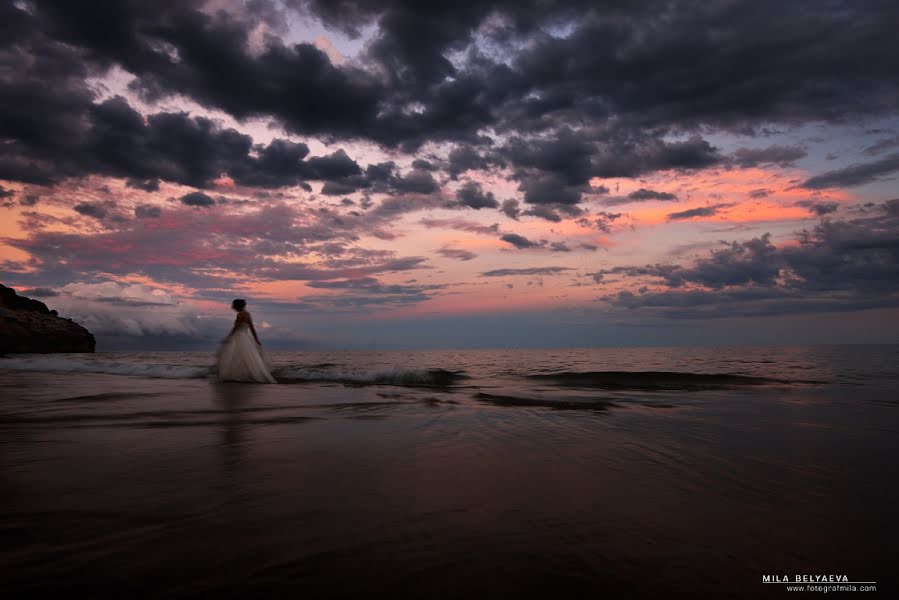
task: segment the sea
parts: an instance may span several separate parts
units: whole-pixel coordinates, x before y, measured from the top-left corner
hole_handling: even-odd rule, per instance
[[[235,598],[251,597],[318,598],[697,598],[795,597],[796,585],[811,586],[823,576],[828,585],[896,589],[899,552],[899,345],[854,346],[302,352],[267,352],[278,385],[217,382],[212,352],[130,352],[62,355],[16,355],[0,358],[0,597]]]

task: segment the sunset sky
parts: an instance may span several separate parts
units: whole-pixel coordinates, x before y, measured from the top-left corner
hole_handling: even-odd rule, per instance
[[[0,0],[0,281],[89,327],[101,349],[209,348],[229,331],[231,298],[246,297],[265,345],[276,348],[502,347],[883,342],[899,341],[899,4],[894,1],[606,1],[184,0],[92,2]]]

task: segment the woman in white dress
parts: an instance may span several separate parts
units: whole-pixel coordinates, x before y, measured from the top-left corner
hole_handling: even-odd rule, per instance
[[[276,383],[270,372],[262,353],[261,346],[250,313],[245,310],[246,301],[242,299],[235,299],[231,306],[237,313],[233,329],[223,341],[218,353],[217,369],[219,379],[225,381],[236,381],[266,383]]]

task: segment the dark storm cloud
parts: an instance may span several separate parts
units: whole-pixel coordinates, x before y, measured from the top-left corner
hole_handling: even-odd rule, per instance
[[[645,200],[668,200],[673,201],[677,200],[677,196],[668,192],[661,192],[643,188],[637,190],[628,194],[628,198],[632,200],[642,201]]]
[[[532,206],[526,210],[520,212],[520,215],[536,216],[552,222],[560,222],[564,216],[575,217],[579,216],[583,214],[583,210],[576,206],[562,203],[549,203],[545,204],[539,204]]]
[[[157,218],[161,216],[161,209],[159,206],[145,205],[137,205],[134,210],[135,217],[140,218]]]
[[[824,220],[811,229],[800,232],[798,245],[774,246],[769,234],[744,242],[733,242],[686,266],[673,264],[617,267],[597,272],[593,278],[599,284],[607,274],[654,280],[667,289],[635,293],[627,291],[603,299],[618,307],[655,311],[665,316],[683,318],[846,311],[895,306],[899,296],[899,198],[876,206],[863,217],[850,220]]]
[[[127,185],[146,191],[157,191],[159,179],[205,189],[225,172],[239,184],[271,188],[298,185],[305,179],[340,182],[361,174],[361,168],[342,149],[326,156],[303,159],[308,153],[308,146],[275,138],[268,146],[252,145],[252,138],[233,129],[223,129],[210,119],[189,116],[183,113],[155,113],[145,118],[119,96],[95,105],[86,106],[82,112],[72,115],[83,125],[79,136],[70,136],[61,147],[60,141],[31,138],[30,143],[14,148],[20,161],[29,161],[34,167],[9,178],[46,184],[63,177],[97,174],[128,178]],[[2,154],[7,147],[0,147],[0,177],[2,177]]]
[[[899,153],[894,153],[882,159],[872,162],[855,164],[847,167],[826,172],[810,178],[800,185],[808,189],[820,189],[863,185],[877,181],[890,174],[899,171]]]
[[[602,177],[635,177],[642,174],[662,170],[677,170],[688,171],[710,167],[724,161],[718,149],[701,137],[695,135],[685,140],[670,142],[660,138],[640,136],[636,139],[628,139],[605,146],[595,160],[595,175]]]
[[[482,170],[490,168],[492,166],[501,166],[505,163],[499,157],[489,151],[482,153],[467,145],[461,145],[453,148],[449,153],[448,160],[447,171],[454,180],[461,174],[470,170]]]
[[[518,220],[521,213],[520,205],[519,201],[512,199],[507,199],[502,202],[501,208],[501,212],[511,219]]]
[[[667,284],[677,286],[687,282],[714,288],[747,284],[770,285],[774,283],[781,265],[776,248],[770,243],[770,234],[741,243],[734,242],[722,249],[711,251],[709,257],[698,261],[691,267],[677,270],[664,275]]]
[[[310,158],[304,165],[307,174],[309,179],[322,180],[326,181],[344,179],[356,175],[360,175],[362,171],[358,164],[347,155],[345,151],[341,149],[327,156]],[[308,148],[303,144],[293,144],[293,146],[300,146],[308,154]]]
[[[870,156],[875,156],[885,151],[899,146],[899,135],[895,135],[895,136],[879,140],[873,144],[863,149],[863,153]]]
[[[1,186],[0,187],[0,198],[10,198],[14,196],[15,192],[11,190],[7,190]]]
[[[256,158],[245,161],[239,161],[227,171],[240,184],[269,188],[275,188],[298,184],[302,178],[329,180],[333,177],[319,177],[322,171],[336,171],[346,154],[330,158],[326,157],[319,157],[316,164],[302,163],[310,151],[305,143],[296,143],[281,139],[275,139],[266,147],[256,146]],[[350,165],[343,170],[353,170]]]
[[[192,192],[182,196],[180,200],[181,203],[188,206],[199,207],[209,207],[215,205],[215,200],[207,194],[200,192]]]
[[[311,12],[350,32],[365,23],[377,22],[380,30],[372,55],[411,87],[462,74],[445,59],[444,52],[466,45],[474,28],[490,13],[506,23],[492,34],[495,41],[531,41],[508,68],[494,67],[485,79],[489,89],[508,89],[503,105],[508,118],[538,126],[572,113],[601,117],[612,111],[644,124],[680,120],[738,126],[768,120],[841,119],[845,114],[876,113],[895,108],[897,95],[891,62],[881,58],[892,55],[892,38],[896,17],[895,5],[884,2],[840,2],[835,4],[785,5],[771,1],[703,4],[702,8],[689,3],[499,2],[456,2],[443,6],[377,1],[307,4]],[[529,34],[539,25],[568,17],[577,26],[565,38]],[[771,15],[777,14],[777,26],[772,28]]]
[[[126,180],[126,186],[129,187],[142,190],[148,192],[154,192],[159,190],[159,182],[158,178],[152,178],[143,180],[131,178]]]
[[[36,3],[36,18],[41,28],[52,32],[60,40],[80,48],[99,65],[117,63],[139,77],[132,86],[150,100],[169,94],[183,94],[207,105],[223,109],[240,118],[276,113],[293,132],[310,134],[338,132],[353,133],[373,120],[382,87],[371,75],[359,69],[334,67],[323,52],[308,43],[286,46],[273,40],[259,56],[253,56],[247,47],[248,37],[255,20],[241,21],[224,12],[209,15],[201,10],[202,3],[196,1],[178,2],[167,0],[149,5],[143,3],[119,1],[112,5],[78,6],[62,1],[41,0]]]
[[[839,207],[839,203],[832,201],[822,202],[824,201],[806,200],[800,200],[795,203],[796,206],[807,208],[809,212],[818,216],[823,216],[837,211]]]
[[[543,247],[542,243],[533,241],[518,234],[510,233],[509,234],[505,234],[500,237],[501,240],[510,244],[519,249]]]
[[[562,177],[552,174],[541,173],[534,175],[524,176],[518,189],[524,193],[524,201],[530,204],[556,204],[574,205],[580,203],[581,195],[586,189],[583,185],[567,185]]]
[[[719,203],[717,204],[681,211],[668,214],[666,218],[670,221],[675,220],[683,220],[698,217],[712,216],[718,213],[721,209],[734,206],[734,203]]]
[[[510,166],[528,204],[578,205],[591,177],[634,177],[654,171],[700,169],[733,160],[739,164],[791,164],[800,152],[789,147],[748,150],[728,159],[695,132],[719,130],[750,133],[774,123],[833,122],[895,114],[899,101],[894,48],[899,9],[895,3],[875,0],[798,3],[746,0],[697,4],[688,0],[631,2],[471,0],[433,4],[382,0],[290,1],[286,4],[350,34],[374,24],[373,35],[358,59],[337,65],[310,43],[289,44],[274,35],[251,45],[251,32],[262,22],[282,33],[289,16],[272,3],[256,1],[252,9],[210,12],[201,1],[75,3],[61,0],[35,0],[27,5],[7,2],[0,8],[3,38],[0,109],[0,178],[40,184],[91,173],[127,178],[139,189],[152,188],[155,179],[203,188],[224,172],[240,184],[267,187],[306,185],[306,178],[325,181],[327,194],[341,194],[373,185],[348,156],[305,158],[302,144],[278,143],[258,150],[246,136],[185,115],[148,115],[146,123],[121,103],[100,103],[85,80],[117,65],[135,77],[130,86],[148,102],[179,95],[243,120],[254,116],[277,121],[292,133],[332,140],[364,140],[409,152],[428,142],[454,142],[445,170],[450,177],[502,164]],[[883,161],[809,179],[805,186],[855,185],[895,170]],[[423,194],[430,181],[414,174],[401,189]],[[489,54],[471,44],[476,32]],[[547,35],[557,25],[566,29],[566,35]]]
[[[579,185],[587,182],[592,173],[591,158],[596,151],[594,143],[584,134],[567,129],[562,129],[549,139],[536,143],[520,138],[513,138],[501,151],[516,168],[525,169],[535,169],[543,173],[552,173],[561,185]]]
[[[896,110],[895,82],[887,82],[892,64],[877,64],[879,56],[891,54],[888,49],[897,9],[886,2],[842,2],[832,5],[815,4],[813,19],[804,4],[786,6],[770,1],[706,4],[701,9],[685,3],[667,3],[667,9],[634,6],[643,18],[619,20],[584,15],[578,28],[567,38],[545,38],[518,59],[520,67],[546,86],[579,83],[573,99],[602,97],[610,109],[642,125],[670,121],[740,127],[764,120],[841,120],[848,114],[879,113]],[[771,15],[777,15],[777,27],[771,27]],[[636,43],[636,35],[654,35]]]
[[[461,206],[472,208],[478,210],[484,208],[499,208],[499,203],[491,192],[484,193],[479,183],[471,181],[464,183],[456,193],[456,197]]]
[[[515,138],[501,150],[514,170],[513,177],[520,182],[519,190],[523,192],[525,202],[533,206],[530,213],[554,221],[560,220],[560,212],[574,217],[581,213],[575,208],[585,193],[607,193],[608,189],[602,186],[595,189],[590,187],[589,182],[592,177],[633,177],[659,170],[674,170],[687,171],[705,168],[718,164],[723,160],[717,149],[704,139],[694,136],[682,141],[667,141],[656,135],[631,132],[611,131],[601,132],[609,137],[597,143],[587,132],[577,132],[564,128],[547,139],[543,136],[537,139]],[[609,199],[606,203],[615,204],[617,199]],[[552,205],[553,210],[538,207]]]
[[[438,191],[439,187],[432,174],[428,171],[416,169],[404,176],[395,179],[392,183],[392,187],[395,193],[405,193],[430,194]]]
[[[403,175],[398,172],[397,165],[391,161],[368,165],[364,172],[357,167],[349,167],[343,172],[316,173],[319,175],[327,175],[331,180],[326,183],[322,190],[323,194],[333,196],[342,195],[361,190],[370,193],[385,193],[391,195],[417,194],[422,195],[433,194],[439,190],[439,185],[430,170],[421,168],[415,168]]]
[[[499,151],[514,169],[513,177],[520,182],[518,188],[523,194],[525,203],[533,205],[531,214],[553,221],[560,221],[559,207],[577,205],[581,200],[582,194],[590,190],[588,182],[594,170],[593,159],[597,152],[597,145],[586,135],[564,127],[548,139],[537,140],[514,137]],[[550,208],[538,208],[551,204]]]
[[[775,164],[781,167],[793,166],[796,161],[808,155],[807,151],[804,147],[775,145],[764,148],[740,148],[735,151],[732,158],[735,164],[742,168],[747,168],[756,167],[762,165]]]
[[[109,207],[103,203],[89,202],[84,202],[77,204],[73,207],[75,211],[82,215],[96,218],[97,219],[102,219],[106,217],[109,211]]]
[[[640,188],[624,197],[612,197],[607,199],[603,199],[601,203],[606,206],[615,206],[640,202],[659,200],[664,201],[678,201],[678,197],[674,194],[667,192],[663,192],[644,188]]]
[[[412,167],[415,169],[420,169],[428,171],[433,171],[437,170],[437,167],[429,161],[422,159],[417,159],[412,162]]]

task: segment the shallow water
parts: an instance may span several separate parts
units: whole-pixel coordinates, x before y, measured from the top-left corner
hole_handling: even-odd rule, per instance
[[[762,574],[843,574],[888,590],[897,553],[899,486],[891,472],[899,443],[899,346],[701,349],[680,348],[515,351],[269,353],[281,385],[216,383],[210,372],[210,353],[128,353],[0,358],[0,590],[21,594],[243,597],[252,590],[273,595],[348,598],[380,592],[409,597],[681,596],[759,597],[784,595],[782,586],[762,585]]]

